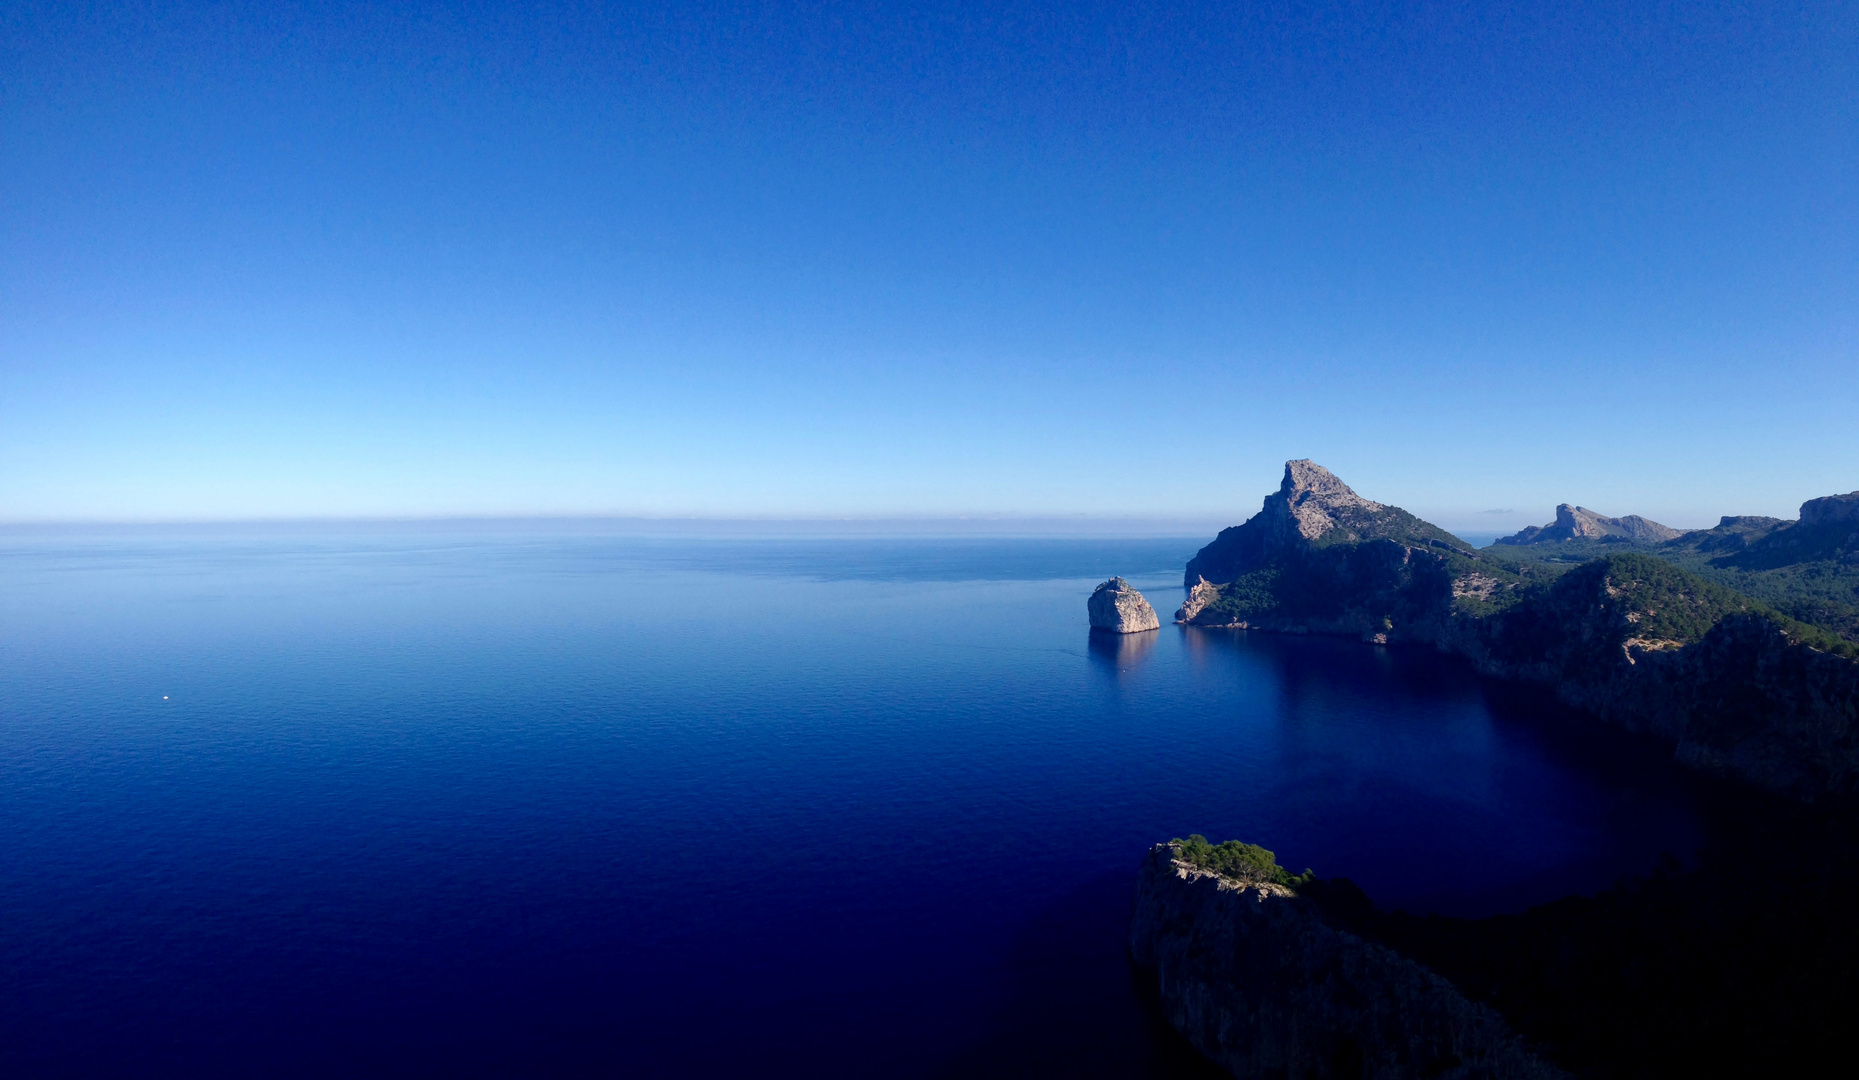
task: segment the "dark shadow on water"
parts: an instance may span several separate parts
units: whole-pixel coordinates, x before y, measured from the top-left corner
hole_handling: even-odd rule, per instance
[[[931,1073],[938,1078],[1067,1076],[1198,1080],[1226,1075],[1196,1052],[1162,1017],[1145,980],[1128,962],[1125,945],[1134,880],[1134,873],[1109,874],[1085,884],[1036,916],[1018,937],[1009,960],[1009,998],[992,1023],[993,1032]]]

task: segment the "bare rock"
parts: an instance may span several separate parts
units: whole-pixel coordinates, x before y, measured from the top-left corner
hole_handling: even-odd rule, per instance
[[[1284,528],[1292,529],[1305,540],[1314,540],[1351,519],[1374,515],[1385,509],[1384,505],[1362,497],[1327,469],[1308,459],[1287,461],[1277,507],[1283,515]]]
[[[1189,562],[1183,586],[1191,589],[1200,576],[1217,583],[1227,583],[1274,560],[1321,546],[1389,538],[1408,545],[1431,546],[1476,558],[1463,542],[1401,509],[1364,498],[1327,469],[1307,459],[1287,461],[1279,490],[1265,497],[1259,512],[1242,524],[1224,530]]]
[[[1859,490],[1851,493],[1817,498],[1803,503],[1800,509],[1800,524],[1808,526],[1834,524],[1846,524],[1859,525]]]
[[[1197,583],[1192,588],[1187,599],[1175,614],[1175,622],[1180,623],[1188,623],[1194,620],[1208,605],[1217,600],[1220,594],[1219,588],[1204,577],[1200,577]]]
[[[1090,627],[1128,634],[1158,629],[1161,623],[1147,600],[1124,579],[1116,577],[1098,586],[1088,601]]]

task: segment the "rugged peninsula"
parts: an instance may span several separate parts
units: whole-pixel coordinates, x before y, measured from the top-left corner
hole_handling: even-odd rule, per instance
[[[1682,762],[1806,799],[1859,790],[1859,640],[1842,635],[1839,620],[1798,617],[1840,602],[1823,596],[1797,597],[1789,611],[1724,581],[1721,574],[1787,573],[1808,557],[1840,567],[1859,560],[1859,494],[1812,500],[1798,522],[1729,518],[1716,530],[1679,534],[1640,517],[1609,518],[1566,505],[1558,510],[1559,541],[1539,529],[1532,540],[1478,550],[1402,509],[1365,498],[1314,461],[1288,461],[1281,484],[1249,521],[1223,531],[1187,564],[1188,597],[1175,617],[1185,624],[1355,636],[1372,643],[1422,643],[1465,656],[1488,674],[1544,684],[1565,701],[1610,721],[1672,739]]]
[[[1292,461],[1256,516],[1222,532],[1188,564],[1178,622],[1197,627],[1350,635],[1367,642],[1423,644],[1466,657],[1485,673],[1541,686],[1597,718],[1670,738],[1681,762],[1750,783],[1721,787],[1729,803],[1692,869],[1669,859],[1647,876],[1510,915],[1471,920],[1383,911],[1347,879],[1287,874],[1262,847],[1193,837],[1154,847],[1143,860],[1130,927],[1130,959],[1152,981],[1161,1013],[1192,1045],[1237,1077],[1557,1076],[1814,1075],[1842,1051],[1859,941],[1849,910],[1859,887],[1859,713],[1859,493],[1809,500],[1797,520],[1741,516],[1683,534],[1636,515],[1614,518],[1564,503],[1555,520],[1479,550],[1405,511],[1364,497],[1313,461]]]

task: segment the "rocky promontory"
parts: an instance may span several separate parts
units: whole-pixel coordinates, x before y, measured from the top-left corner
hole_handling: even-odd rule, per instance
[[[1681,761],[1802,797],[1859,790],[1859,643],[1694,574],[1635,545],[1608,549],[1579,566],[1521,558],[1504,546],[1477,551],[1402,509],[1363,498],[1332,474],[1309,461],[1288,462],[1281,486],[1246,523],[1223,531],[1187,565],[1188,596],[1176,619],[1189,625],[1348,635],[1371,643],[1423,643],[1468,657],[1487,674],[1547,684],[1565,701],[1630,728],[1654,731],[1675,741]],[[1836,571],[1859,546],[1859,529],[1845,521],[1850,497],[1838,496],[1803,507],[1803,524],[1781,523],[1743,541],[1741,519],[1725,519],[1741,546],[1717,561],[1736,567],[1814,556]],[[1633,528],[1665,528],[1642,520]]]
[[[1088,600],[1087,608],[1091,627],[1095,630],[1103,630],[1125,634],[1136,633],[1158,629],[1160,622],[1149,602],[1123,578],[1115,577],[1099,585]]]
[[[1548,1078],[1566,1075],[1530,1054],[1497,1013],[1468,999],[1446,980],[1392,950],[1338,927],[1293,888],[1255,875],[1232,878],[1181,859],[1181,843],[1154,846],[1143,860],[1128,939],[1132,961],[1156,980],[1160,1005],[1170,1023],[1202,1053],[1242,1080],[1288,1077],[1399,1080],[1406,1078]]]

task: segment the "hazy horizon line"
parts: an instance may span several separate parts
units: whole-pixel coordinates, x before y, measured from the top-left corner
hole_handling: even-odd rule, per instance
[[[973,514],[873,515],[553,514],[320,515],[176,518],[0,519],[0,531],[39,533],[102,531],[174,531],[405,530],[460,529],[470,531],[519,531],[541,527],[570,532],[673,535],[682,532],[741,535],[761,532],[782,535],[826,534],[843,535],[1004,535],[1189,536],[1239,523],[1223,515]]]

